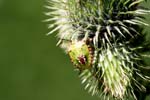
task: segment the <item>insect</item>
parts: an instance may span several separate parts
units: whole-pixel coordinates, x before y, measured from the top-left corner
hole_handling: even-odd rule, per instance
[[[72,42],[71,44],[68,51],[70,58],[74,66],[75,65],[78,69],[82,70],[91,68],[93,59],[93,48],[89,45],[85,44],[87,43],[85,42],[81,40],[82,41]]]

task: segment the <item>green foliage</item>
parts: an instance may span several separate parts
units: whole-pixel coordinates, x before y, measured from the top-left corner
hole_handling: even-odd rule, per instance
[[[138,94],[144,92],[146,93],[147,83],[148,85],[150,81],[150,77],[146,73],[150,71],[149,66],[144,63],[143,58],[145,56],[144,53],[150,50],[149,42],[145,40],[145,35],[143,31],[143,26],[149,26],[144,21],[143,15],[150,13],[150,11],[138,5],[145,0],[49,0],[49,6],[47,6],[52,12],[45,13],[51,17],[45,21],[54,22],[48,27],[52,29],[48,34],[58,31],[58,36],[61,40],[57,43],[67,52],[70,52],[71,48],[70,58],[71,57],[73,64],[77,65],[76,69],[83,69],[79,70],[80,76],[82,80],[82,83],[86,83],[85,88],[89,88],[89,92],[93,95],[95,94],[101,96],[101,98],[116,99],[129,99],[129,97],[136,99],[140,99]],[[83,64],[79,63],[80,59],[78,58],[82,56],[87,63]],[[90,54],[87,48],[88,46],[92,48],[92,53]],[[84,40],[85,45],[80,45]],[[90,59],[92,59],[92,64],[89,63]],[[81,46],[75,46],[75,44],[76,44]],[[146,72],[142,72],[143,69]]]

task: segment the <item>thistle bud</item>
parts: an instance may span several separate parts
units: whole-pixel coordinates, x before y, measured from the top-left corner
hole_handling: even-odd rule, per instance
[[[50,9],[50,12],[45,13],[51,17],[46,20],[51,22],[50,26],[51,30],[49,34],[56,32],[58,32],[58,37],[61,42],[59,42],[60,46],[69,54],[71,60],[76,69],[79,69],[79,75],[82,81],[85,85],[85,89],[89,89],[89,92],[93,95],[98,95],[103,100],[109,99],[111,100],[115,99],[122,100],[129,100],[131,96],[131,98],[137,99],[141,98],[139,94],[144,93],[148,93],[146,89],[149,88],[150,81],[150,75],[149,75],[150,69],[149,65],[145,63],[143,57],[149,57],[149,55],[144,56],[144,52],[150,51],[149,41],[145,42],[145,35],[143,35],[143,26],[147,26],[148,24],[144,22],[143,15],[150,13],[150,11],[143,8],[138,5],[147,0],[49,0],[49,6],[46,7]]]

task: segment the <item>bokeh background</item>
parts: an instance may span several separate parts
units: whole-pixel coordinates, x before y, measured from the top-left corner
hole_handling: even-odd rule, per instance
[[[98,100],[98,97],[93,97],[85,91],[83,87],[80,83],[80,79],[78,78],[77,74],[73,69],[73,67],[70,61],[68,56],[64,54],[63,50],[57,47],[56,48],[57,39],[55,38],[56,34],[49,36],[45,36],[48,31],[46,24],[41,21],[47,18],[44,14],[44,11],[48,11],[44,7],[46,4],[45,0],[0,0],[0,100]],[[146,17],[146,21],[150,23],[150,15]],[[148,0],[148,3],[143,4],[150,8],[150,1]],[[145,30],[150,32],[150,26]],[[149,36],[147,36],[147,39],[150,39]]]

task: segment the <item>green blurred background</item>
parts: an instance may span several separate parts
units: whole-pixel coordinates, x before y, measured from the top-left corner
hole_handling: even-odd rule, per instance
[[[0,0],[0,100],[98,100],[98,97],[93,97],[85,91],[83,87],[80,83],[80,79],[78,78],[77,74],[73,69],[73,67],[67,55],[65,55],[63,51],[55,45],[57,41],[54,34],[50,36],[45,36],[48,31],[46,24],[41,21],[47,18],[43,13],[47,9],[43,7],[46,5],[45,0]],[[150,24],[150,19],[147,15],[147,20]],[[144,4],[148,6],[150,2]]]

